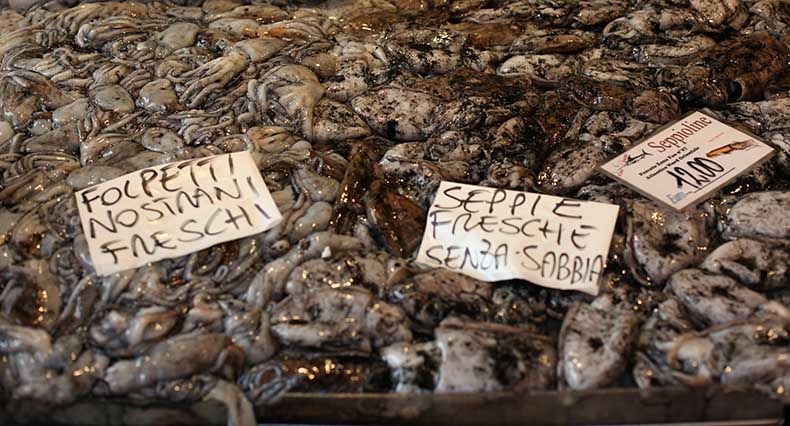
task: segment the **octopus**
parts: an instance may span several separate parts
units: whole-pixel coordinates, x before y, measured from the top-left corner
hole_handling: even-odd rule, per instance
[[[235,0],[75,2],[0,1],[0,394],[13,421],[80,424],[81,407],[99,403],[122,404],[126,423],[143,423],[153,418],[204,424],[205,404],[223,405],[230,426],[250,426],[291,393],[523,393],[625,388],[746,386],[787,403],[790,236],[790,64],[788,4],[779,0],[390,1],[244,2]],[[491,282],[420,263],[417,257],[439,184],[446,181],[616,204],[621,209],[595,295],[551,289],[523,279]],[[267,230],[106,276],[98,274],[74,194],[147,167],[248,150],[283,220]],[[678,212],[604,177],[597,168],[665,125],[699,109],[770,144],[778,155],[722,184],[709,198]]]

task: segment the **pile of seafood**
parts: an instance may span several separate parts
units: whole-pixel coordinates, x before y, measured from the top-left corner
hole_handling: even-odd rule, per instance
[[[790,390],[790,101],[790,5],[780,0],[369,0],[302,3],[210,0],[158,2],[49,2],[0,12],[0,389],[3,401],[33,401],[54,407],[96,397],[180,403],[210,399],[227,404],[232,424],[254,424],[253,409],[273,404],[286,392],[470,392],[675,386],[748,385],[787,401]],[[525,281],[483,282],[443,269],[426,269],[413,261],[436,188],[444,180],[619,204],[621,212],[598,297],[544,288]],[[284,220],[264,233],[109,276],[95,274],[77,211],[75,191],[157,164],[244,150],[251,151]],[[680,212],[668,209],[599,174],[595,168],[664,124],[697,108],[760,137],[776,148],[777,155],[698,205]]]

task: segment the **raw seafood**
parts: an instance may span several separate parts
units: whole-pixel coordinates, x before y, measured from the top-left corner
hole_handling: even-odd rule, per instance
[[[514,390],[748,383],[788,402],[787,352],[790,174],[790,93],[787,76],[790,24],[787,4],[774,0],[397,1],[281,2],[246,4],[240,0],[163,2],[10,2],[16,9],[0,14],[0,393],[7,401],[31,400],[56,407],[99,396],[179,403],[214,400],[228,407],[229,423],[253,424],[253,409],[276,403],[286,392],[453,392]],[[428,270],[413,262],[434,192],[442,180],[569,196],[620,204],[621,214],[598,297],[546,289],[524,281],[486,283],[444,270]],[[241,150],[251,151],[284,220],[264,233],[106,277],[95,274],[77,212],[73,192],[148,166]],[[706,202],[680,213],[669,211],[597,173],[597,166],[661,126],[700,106],[728,123],[756,133],[778,149],[778,157],[735,181]]]

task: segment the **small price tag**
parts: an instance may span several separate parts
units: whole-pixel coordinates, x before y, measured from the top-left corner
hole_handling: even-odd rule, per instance
[[[661,203],[678,210],[702,201],[741,174],[745,173],[767,160],[774,154],[774,150],[755,136],[731,127],[702,112],[693,112],[680,120],[663,127],[644,140],[600,167],[601,171],[612,178]]]
[[[249,152],[234,153],[177,162],[141,170],[77,192],[76,196],[81,222],[95,270],[101,276],[141,266],[162,259],[179,257],[224,242],[263,232],[279,223],[281,216]]]
[[[615,205],[582,201],[547,195],[491,188],[442,181],[428,215],[426,228],[416,261],[430,266],[446,268],[485,281],[496,281],[519,278],[545,287],[583,291],[593,295],[598,293],[598,282],[604,269],[619,207]]]

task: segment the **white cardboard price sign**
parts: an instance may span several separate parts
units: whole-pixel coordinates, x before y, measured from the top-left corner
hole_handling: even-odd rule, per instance
[[[731,127],[702,112],[693,112],[680,120],[664,127],[623,153],[601,166],[601,171],[616,180],[657,201],[678,210],[702,201],[735,178],[767,160],[774,154],[774,150],[754,136]]]
[[[77,192],[76,196],[81,222],[95,270],[101,276],[141,266],[162,259],[179,257],[217,244],[262,232],[274,226],[281,220],[281,216],[249,152],[234,153],[177,162],[140,170]]]
[[[519,278],[550,288],[577,290],[597,295],[599,280],[604,268],[619,209],[616,205],[576,200],[548,195],[491,188],[442,181],[429,212],[425,232],[416,261],[430,266],[446,268],[488,282]]]

